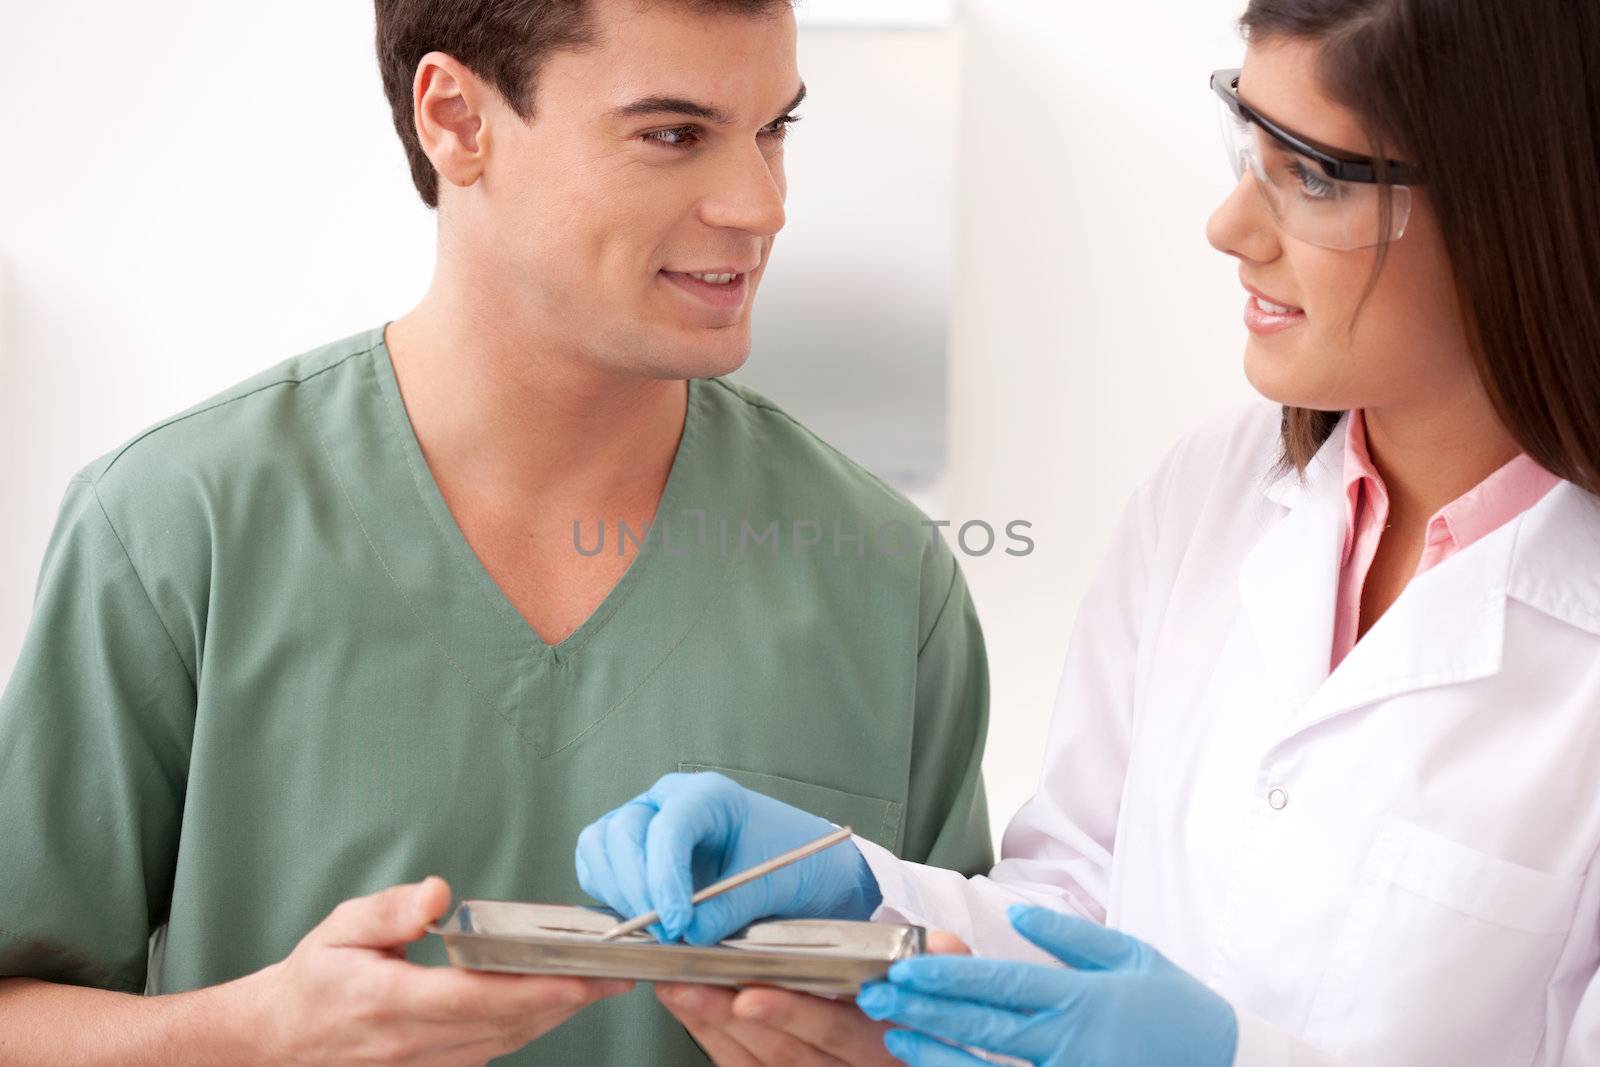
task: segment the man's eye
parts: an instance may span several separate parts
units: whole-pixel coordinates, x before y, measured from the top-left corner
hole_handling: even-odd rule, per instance
[[[763,136],[774,137],[781,139],[786,138],[790,132],[794,124],[800,121],[800,116],[791,114],[783,117],[763,128],[761,132]]]
[[[693,145],[698,139],[698,131],[693,127],[686,126],[654,131],[643,135],[643,139],[647,142],[672,147],[687,147]]]

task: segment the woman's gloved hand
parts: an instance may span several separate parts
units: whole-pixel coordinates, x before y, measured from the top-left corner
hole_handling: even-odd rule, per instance
[[[824,819],[742,787],[720,774],[667,774],[647,792],[592,824],[580,834],[576,851],[577,878],[583,890],[629,919],[655,909],[662,920],[650,928],[661,941],[683,940],[696,945],[713,945],[754,921],[767,917],[867,919],[882,899],[876,881],[860,852],[848,840],[695,907],[690,902],[694,891],[829,833],[834,827]]]
[[[998,1053],[1044,1067],[1231,1067],[1237,1046],[1237,1015],[1225,1000],[1144,943],[1098,924],[1044,909],[1018,905],[1009,912],[1014,929],[1064,962],[1073,970],[974,957],[923,957],[893,965],[887,981],[867,986],[856,1001],[866,1016],[909,1028],[889,1032],[884,1039],[892,1055],[912,1067],[982,1067],[983,1061],[954,1045]]]

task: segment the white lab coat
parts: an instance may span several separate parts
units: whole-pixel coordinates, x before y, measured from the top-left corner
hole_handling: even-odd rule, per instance
[[[1274,476],[1279,414],[1260,404],[1187,438],[1136,496],[1074,627],[1037,794],[1012,821],[992,874],[972,879],[904,862],[862,841],[885,897],[878,915],[956,931],[981,954],[1039,958],[1005,923],[1004,906],[1020,899],[1076,912],[1144,939],[1227,998],[1241,1014],[1240,1064],[1481,1065],[1600,1065],[1600,932],[1600,501],[1563,482],[1530,511],[1415,579],[1336,670],[1328,671],[1343,532],[1342,424],[1305,475]]]

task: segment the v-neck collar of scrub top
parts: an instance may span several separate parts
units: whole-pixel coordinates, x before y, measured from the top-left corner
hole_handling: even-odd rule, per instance
[[[657,543],[639,553],[596,610],[570,636],[554,646],[544,642],[495,583],[455,521],[429,469],[408,416],[381,327],[371,332],[366,349],[352,356],[353,373],[313,402],[338,405],[344,417],[315,417],[322,447],[373,556],[400,594],[418,627],[417,655],[438,655],[480,701],[508,722],[537,757],[551,756],[571,745],[626,702],[708,613],[736,570],[730,560],[694,542],[665,551]],[[702,447],[705,421],[713,416],[705,382],[690,381],[685,425],[656,516],[674,515],[706,498],[709,456]]]

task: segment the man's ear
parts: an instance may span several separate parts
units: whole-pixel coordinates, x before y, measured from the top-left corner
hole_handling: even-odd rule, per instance
[[[488,96],[494,90],[480,81],[470,69],[446,53],[435,51],[424,56],[418,64],[413,86],[413,106],[415,127],[421,146],[444,182],[463,188],[473,185],[485,171],[489,145]]]

